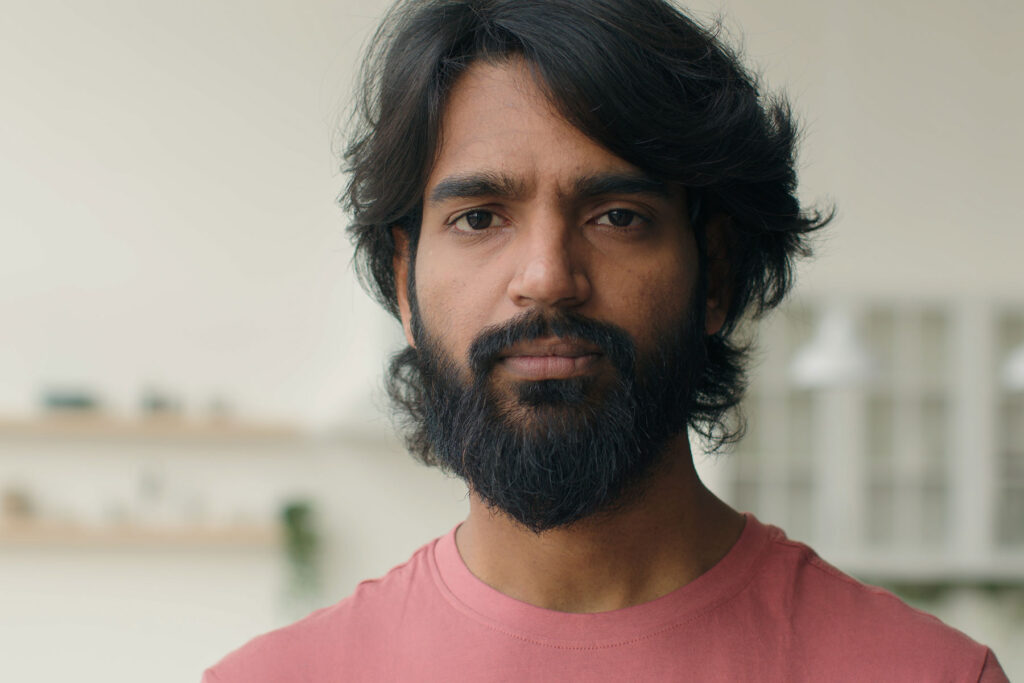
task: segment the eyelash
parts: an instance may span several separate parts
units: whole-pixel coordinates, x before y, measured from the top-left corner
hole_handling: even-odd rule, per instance
[[[484,209],[471,209],[460,214],[451,220],[448,226],[458,232],[467,234],[480,233],[491,227],[491,221],[488,221],[488,225],[481,228],[474,228],[470,225],[468,230],[464,229],[458,228],[456,224],[474,214],[489,215],[492,219],[500,215],[495,212]]]
[[[645,225],[650,223],[650,218],[632,209],[612,208],[592,218],[588,222],[619,231],[626,232],[638,230]],[[500,214],[493,211],[478,208],[469,210],[457,215],[446,225],[456,232],[469,235],[482,233],[490,228],[494,217],[500,218]],[[640,226],[621,226],[605,223],[597,223],[598,220],[617,212],[627,214],[631,217],[630,223],[638,219],[642,222]],[[490,216],[492,220],[484,227],[476,228],[470,226],[466,229],[457,227],[457,223],[473,215],[478,214]]]

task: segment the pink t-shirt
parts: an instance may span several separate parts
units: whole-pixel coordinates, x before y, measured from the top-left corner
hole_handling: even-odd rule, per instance
[[[639,681],[787,681],[889,681],[998,682],[1007,680],[991,651],[933,617],[909,607],[887,591],[861,584],[822,561],[812,550],[748,515],[740,540],[720,562],[698,579],[655,601],[615,611],[592,614],[561,613],[532,606],[501,594],[472,575],[460,558],[452,532],[418,550],[410,560],[377,580],[362,582],[352,596],[287,627],[256,638],[206,672],[203,683],[451,682],[574,681],[621,683]]]

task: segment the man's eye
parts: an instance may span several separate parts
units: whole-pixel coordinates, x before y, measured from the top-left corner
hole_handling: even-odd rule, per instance
[[[597,217],[595,223],[599,225],[606,225],[619,228],[638,227],[643,224],[646,220],[639,214],[633,211],[625,209],[614,209]]]
[[[495,216],[492,212],[481,210],[472,210],[461,215],[452,222],[452,226],[461,231],[468,232],[482,230],[491,227],[496,223]]]

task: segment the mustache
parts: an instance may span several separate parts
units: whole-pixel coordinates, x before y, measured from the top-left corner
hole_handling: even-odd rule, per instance
[[[539,310],[532,310],[519,315],[503,323],[486,328],[474,339],[469,350],[469,365],[475,377],[483,378],[491,371],[503,352],[515,344],[552,336],[586,342],[597,347],[623,376],[631,376],[635,365],[636,347],[630,335],[623,329],[613,324],[597,321],[574,312],[564,311],[545,313]]]

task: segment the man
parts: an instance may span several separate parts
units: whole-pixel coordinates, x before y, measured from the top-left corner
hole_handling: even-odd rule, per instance
[[[403,325],[409,345],[391,364],[390,387],[412,453],[468,482],[471,512],[464,523],[379,580],[365,582],[346,600],[248,644],[207,672],[205,681],[998,681],[1006,679],[991,651],[885,592],[856,583],[774,528],[731,509],[702,486],[693,467],[688,427],[719,447],[739,433],[730,414],[742,394],[746,356],[734,333],[741,321],[776,306],[789,289],[793,257],[808,253],[805,238],[828,218],[802,209],[795,197],[794,130],[784,101],[767,98],[718,39],[661,0],[430,0],[400,4],[388,15],[368,58],[359,122],[347,154],[352,174],[347,197],[363,279]]]

